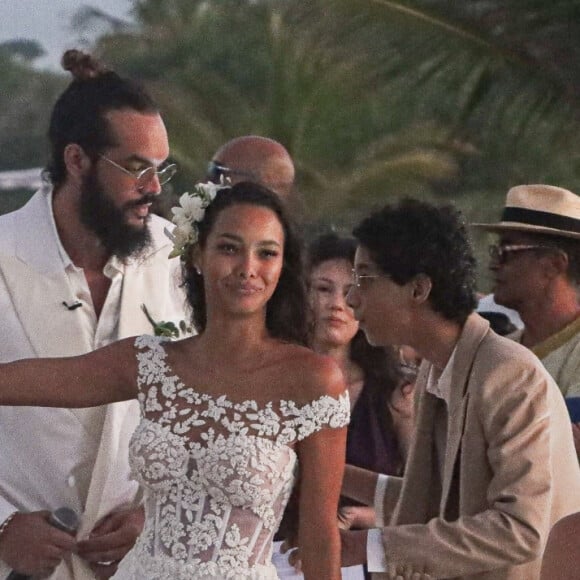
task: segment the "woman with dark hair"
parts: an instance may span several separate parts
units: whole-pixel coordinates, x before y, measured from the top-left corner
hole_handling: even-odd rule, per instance
[[[309,342],[314,351],[332,357],[342,370],[349,393],[351,408],[351,419],[348,427],[346,449],[346,463],[387,475],[401,475],[404,467],[404,453],[408,442],[402,440],[397,429],[400,423],[403,401],[412,401],[412,382],[403,376],[393,348],[371,346],[360,328],[353,311],[346,301],[346,297],[352,285],[352,272],[357,244],[355,239],[343,237],[331,233],[320,236],[311,243],[308,254],[308,274],[311,311],[312,316]],[[340,503],[339,517],[343,528],[360,528],[374,525],[374,510],[343,497]]]
[[[349,409],[342,373],[330,358],[317,355],[305,347],[305,296],[301,267],[300,245],[278,199],[264,187],[243,182],[232,187],[197,186],[192,194],[184,194],[174,212],[174,252],[183,260],[198,336],[175,342],[149,336],[128,339],[79,357],[18,362],[0,366],[0,400],[1,404],[85,407],[138,397],[143,416],[130,444],[130,459],[134,474],[143,487],[146,518],[143,533],[119,567],[115,578],[126,580],[233,578],[263,580],[278,578],[271,559],[273,537],[293,485],[296,462],[300,461],[301,485],[299,540],[305,577],[311,579],[336,579],[340,577],[339,546],[336,511],[344,462],[344,445]]]
[[[352,238],[344,238],[332,233],[319,237],[310,244],[308,255],[308,273],[310,301],[312,316],[309,342],[314,351],[331,356],[337,363],[343,372],[349,393],[351,406],[351,420],[348,428],[346,462],[377,472],[395,475],[402,473],[403,459],[398,446],[389,407],[389,402],[401,379],[393,348],[371,347],[346,301],[346,296],[352,284],[352,273],[357,242]]]
[[[370,346],[345,298],[352,285],[352,272],[357,244],[355,240],[330,233],[319,237],[311,243],[308,253],[308,275],[311,312],[310,345],[315,352],[331,356],[342,370],[349,393],[351,408],[351,420],[347,430],[346,463],[387,475],[401,475],[404,463],[402,450],[407,446],[399,440],[394,421],[399,419],[399,408],[404,400],[412,400],[412,391],[400,372],[394,349]],[[343,497],[339,513],[340,525],[344,528],[374,527],[375,518],[374,510]],[[343,572],[343,577],[363,577],[363,571],[349,570]],[[390,404],[396,401],[396,408]]]

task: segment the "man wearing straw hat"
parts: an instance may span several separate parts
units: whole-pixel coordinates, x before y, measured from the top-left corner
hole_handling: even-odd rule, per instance
[[[498,243],[490,247],[490,269],[493,277],[495,302],[518,311],[525,327],[510,336],[529,348],[540,358],[566,398],[580,397],[580,196],[562,188],[548,185],[519,185],[509,190],[500,223],[474,225],[499,235]],[[575,423],[573,427],[577,451],[580,455],[580,423]]]

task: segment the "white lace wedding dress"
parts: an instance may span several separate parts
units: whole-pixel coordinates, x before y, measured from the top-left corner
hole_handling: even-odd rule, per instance
[[[278,578],[271,561],[272,539],[280,520],[294,481],[297,457],[292,445],[324,427],[336,428],[348,424],[349,404],[347,392],[336,399],[327,395],[300,407],[291,401],[276,401],[260,407],[255,401],[235,402],[224,395],[218,398],[194,391],[183,384],[167,365],[163,339],[149,336],[136,338],[142,419],[131,440],[130,461],[134,475],[144,489],[145,527],[135,546],[122,561],[114,578],[118,580],[169,580],[236,579],[269,580]]]

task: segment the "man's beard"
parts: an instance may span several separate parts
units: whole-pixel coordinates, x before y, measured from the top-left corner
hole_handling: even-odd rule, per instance
[[[121,207],[117,207],[101,186],[95,171],[91,170],[85,177],[81,186],[80,209],[80,217],[82,224],[95,233],[108,252],[122,260],[132,256],[137,256],[151,244],[151,236],[148,225],[149,217],[148,215],[142,227],[136,227],[127,223],[124,210],[141,205],[143,203],[151,203],[155,196],[145,194],[136,202],[130,202]]]

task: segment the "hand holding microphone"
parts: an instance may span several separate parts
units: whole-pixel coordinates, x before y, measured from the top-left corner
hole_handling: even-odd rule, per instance
[[[73,536],[79,526],[79,519],[76,513],[70,508],[63,507],[56,510],[47,516],[47,512],[34,512],[26,514],[17,514],[6,531],[0,550],[2,559],[14,568],[25,569],[31,572],[18,572],[14,569],[5,580],[27,580],[39,575],[45,575],[49,573],[59,564],[63,557],[73,549],[75,542]],[[54,537],[47,533],[47,521],[52,527],[68,534]]]
[[[70,508],[64,507],[60,507],[49,515],[49,523],[54,527],[72,535],[76,533],[79,525],[79,518],[75,511]]]

